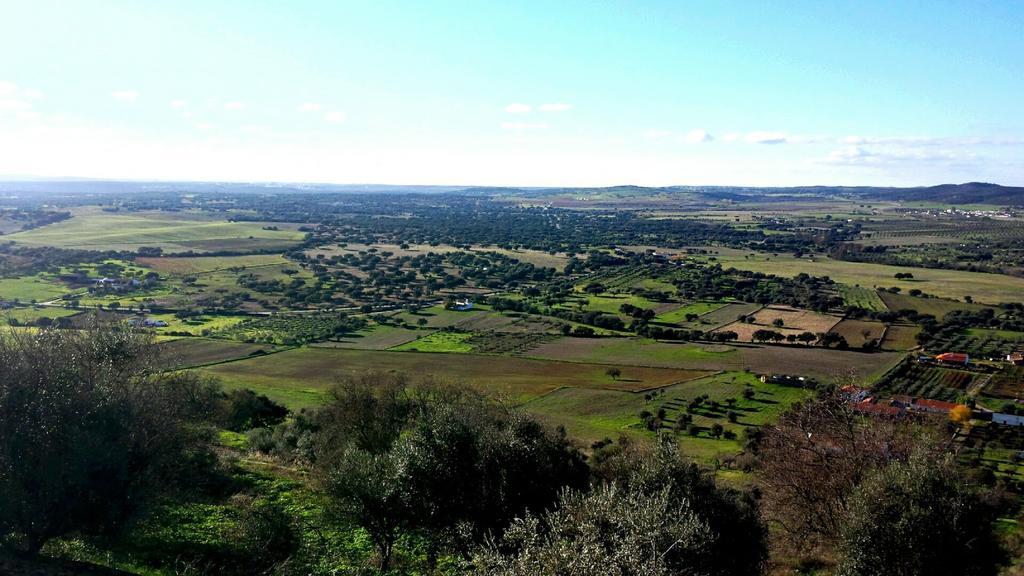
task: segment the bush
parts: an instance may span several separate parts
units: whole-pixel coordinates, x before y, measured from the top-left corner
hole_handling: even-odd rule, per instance
[[[167,492],[210,462],[211,429],[201,423],[212,409],[205,404],[209,387],[186,374],[163,374],[157,349],[151,337],[115,327],[82,331],[43,330],[37,334],[0,332],[0,461],[0,541],[33,555],[51,538],[74,532],[87,535],[115,533],[142,505]]]
[[[973,488],[963,479],[951,457],[939,460],[916,455],[907,462],[894,462],[867,479],[854,493],[849,516],[843,529],[840,547],[842,554],[838,572],[842,576],[881,576],[891,574],[930,576],[985,576],[995,574],[997,564],[1002,556],[993,529],[996,510],[981,500]]]
[[[221,421],[224,428],[234,431],[239,431],[276,425],[284,420],[288,413],[288,409],[265,396],[248,389],[238,389],[227,393],[223,401],[221,411]]]

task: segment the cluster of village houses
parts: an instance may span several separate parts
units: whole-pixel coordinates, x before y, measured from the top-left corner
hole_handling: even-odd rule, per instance
[[[842,387],[841,392],[856,411],[869,415],[887,417],[897,417],[909,414],[915,414],[948,416],[960,404],[937,400],[912,397],[908,395],[895,395],[887,399],[880,399],[872,396],[870,390],[853,385]],[[994,424],[1013,426],[1024,426],[1024,416],[990,411],[984,409],[974,408],[971,415],[974,419],[990,421]],[[944,364],[964,366],[970,363],[968,354],[947,352],[933,357],[920,357],[919,361],[932,361]],[[1014,352],[1006,356],[1005,361],[1017,365],[1024,365],[1024,355]]]

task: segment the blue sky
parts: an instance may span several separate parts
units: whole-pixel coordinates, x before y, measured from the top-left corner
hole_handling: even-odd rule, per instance
[[[816,184],[927,184],[981,180],[1024,186],[1024,4],[1012,2],[503,2],[175,1],[28,0],[3,2],[0,23],[0,174],[126,178],[515,185],[712,184],[773,185]]]

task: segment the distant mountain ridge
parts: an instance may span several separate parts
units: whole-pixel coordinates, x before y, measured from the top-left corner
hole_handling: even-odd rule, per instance
[[[841,186],[758,187],[748,186],[696,186],[688,185],[657,187],[626,185],[603,187],[512,187],[490,186],[361,184],[292,183],[288,182],[189,182],[98,180],[69,178],[53,179],[14,177],[6,179],[0,175],[0,194],[88,194],[148,192],[295,193],[440,193],[492,196],[524,196],[536,198],[571,195],[582,197],[593,196],[631,198],[686,196],[710,200],[757,201],[781,201],[804,198],[853,198],[867,200],[925,201],[954,204],[1024,205],[1024,188],[981,182],[915,187]]]

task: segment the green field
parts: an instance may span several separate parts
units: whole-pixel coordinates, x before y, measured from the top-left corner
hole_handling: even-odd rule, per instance
[[[5,239],[28,245],[39,245],[96,250],[135,250],[142,246],[162,248],[168,252],[233,250],[245,252],[260,249],[286,249],[302,240],[303,234],[294,230],[264,230],[265,222],[231,222],[196,213],[174,213],[156,212],[110,213],[91,208],[78,210],[71,219],[38,228],[5,236]]]
[[[708,374],[701,371],[643,367],[623,367],[619,379],[613,379],[606,373],[607,365],[560,362],[499,356],[418,352],[371,351],[307,347],[260,357],[203,368],[202,372],[220,377],[227,388],[251,388],[293,408],[299,408],[319,404],[328,390],[346,375],[366,371],[400,372],[415,377],[430,375],[453,384],[464,384],[516,403],[521,403],[562,387],[582,387],[630,390],[660,387]]]
[[[397,351],[442,352],[455,353],[472,351],[472,346],[466,342],[474,335],[469,332],[450,332],[438,331],[423,336],[413,341],[401,344],[390,349]]]
[[[7,321],[14,320],[21,324],[33,323],[40,318],[48,318],[53,319],[75,315],[79,313],[79,310],[68,309],[55,307],[30,307],[28,308],[17,308],[0,310],[0,322],[6,319]]]
[[[883,311],[887,309],[885,304],[874,289],[844,284],[839,284],[838,292],[847,306],[853,306],[872,311]]]
[[[980,302],[994,304],[1019,301],[1024,291],[1024,278],[995,274],[938,269],[912,268],[896,266],[833,260],[823,256],[812,259],[796,258],[787,254],[774,255],[758,253],[752,257],[750,251],[719,249],[718,261],[726,268],[731,267],[739,269],[791,277],[802,272],[819,277],[826,276],[844,284],[869,288],[899,286],[905,291],[915,288],[936,296],[961,299],[968,295]],[[895,273],[913,272],[913,281],[899,281],[894,278]]]
[[[19,300],[23,302],[29,302],[33,301],[44,302],[58,298],[69,291],[66,287],[56,282],[46,280],[37,275],[17,278],[6,278],[0,279],[0,300]]]
[[[643,427],[639,415],[643,409],[655,414],[659,408],[664,408],[668,414],[666,424],[671,426],[684,406],[693,398],[706,393],[711,400],[724,402],[727,397],[737,399],[734,409],[740,415],[736,423],[728,422],[724,411],[717,413],[699,409],[693,415],[693,423],[705,429],[718,422],[727,430],[733,430],[741,440],[744,428],[763,425],[772,422],[795,402],[811,396],[812,391],[761,383],[751,374],[740,372],[728,372],[677,384],[666,388],[664,393],[648,401],[643,394],[587,388],[563,388],[525,404],[522,408],[552,426],[564,426],[571,436],[588,443],[605,438],[616,438],[622,434],[633,436],[651,436],[650,432]],[[684,451],[690,456],[706,462],[714,458],[737,453],[741,450],[740,440],[710,439],[705,432],[695,437],[679,434]],[[749,384],[756,392],[752,400],[743,399],[742,392]]]

